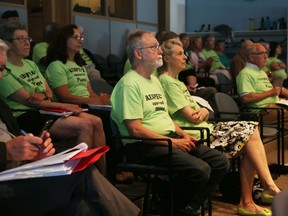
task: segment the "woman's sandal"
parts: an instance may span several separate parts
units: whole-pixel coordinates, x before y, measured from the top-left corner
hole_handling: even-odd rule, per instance
[[[262,193],[261,196],[261,200],[263,203],[272,204],[274,197],[274,195],[270,195],[266,193]]]
[[[263,211],[250,211],[245,209],[245,208],[238,206],[237,209],[237,214],[243,216],[272,216],[272,214],[271,210],[270,210],[266,208],[265,207]]]

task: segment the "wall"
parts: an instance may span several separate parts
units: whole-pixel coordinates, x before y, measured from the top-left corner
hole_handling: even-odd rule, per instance
[[[287,9],[288,7],[287,0],[273,0],[275,1],[267,0],[219,0],[215,1],[207,0],[186,0],[186,32],[194,32],[195,30],[199,30],[202,24],[206,25],[211,24],[211,30],[217,25],[221,24],[225,24],[230,26],[234,30],[249,30],[249,17],[253,17],[255,20],[255,27],[257,30],[260,26],[260,21],[261,17],[266,16],[270,17],[271,22],[281,17],[285,17],[285,20],[287,20]]]
[[[17,11],[19,15],[19,19],[23,22],[27,24],[27,11],[24,7],[20,7],[14,6],[14,7],[3,5],[1,5],[0,10],[0,18],[1,20],[2,13],[6,11],[7,10],[17,10]]]
[[[169,0],[170,2],[170,16],[167,18],[170,18],[170,30],[175,32],[177,33],[181,33],[186,31],[185,28],[185,0]],[[187,1],[191,1],[191,2],[193,1],[189,0]],[[219,0],[215,0],[213,1],[217,1]]]
[[[158,0],[136,0],[136,22],[125,21],[113,19],[106,19],[99,17],[76,13],[73,16],[73,21],[76,25],[80,25],[84,28],[86,37],[84,41],[84,48],[88,49],[93,53],[100,54],[105,57],[110,53],[112,53],[122,57],[125,55],[125,45],[127,34],[132,30],[137,28],[151,31],[156,32],[158,31],[157,27],[149,24],[158,24]]]

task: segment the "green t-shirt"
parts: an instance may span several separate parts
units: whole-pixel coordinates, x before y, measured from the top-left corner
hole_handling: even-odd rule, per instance
[[[79,52],[81,56],[81,58],[85,61],[86,65],[89,65],[94,64],[90,58],[85,52],[83,48],[81,48]]]
[[[39,43],[38,43],[34,46],[32,56],[32,60],[35,62],[42,74],[43,75],[45,75],[46,67],[46,66],[40,63],[40,60],[47,55],[47,51],[49,44],[46,42],[41,42]]]
[[[175,127],[174,123],[170,117],[168,113],[167,105],[163,90],[161,85],[159,81],[155,76],[151,76],[151,79],[147,79],[143,77],[133,70],[131,70],[125,74],[115,86],[112,93],[111,98],[112,111],[111,114],[112,119],[116,122],[121,135],[127,136],[129,133],[124,123],[124,120],[135,119],[141,119],[142,124],[144,127],[162,135],[167,135],[175,131]]]
[[[163,75],[160,75],[159,79],[161,83],[167,100],[168,110],[170,115],[175,122],[181,127],[207,127],[210,129],[210,133],[213,129],[213,125],[209,124],[205,121],[204,121],[200,123],[194,123],[189,121],[185,118],[181,112],[181,109],[189,105],[192,109],[196,109],[201,107],[192,99],[192,98],[187,88],[184,83],[166,74],[161,74]],[[187,130],[186,132],[191,135],[195,136],[198,139],[200,139],[200,133],[199,131],[191,130]]]
[[[285,70],[286,69],[280,69],[282,70],[278,70],[274,71],[274,78],[278,78],[279,77],[283,79],[283,80],[287,78],[287,74]],[[269,70],[270,68],[271,63],[276,62],[282,62],[281,60],[275,57],[268,57],[266,60],[266,65],[267,63]]]
[[[57,60],[58,61],[51,62],[48,66],[46,72],[47,80],[51,88],[54,89],[64,85],[68,85],[69,93],[69,94],[76,95],[82,97],[89,98],[90,94],[87,88],[87,84],[89,81],[86,69],[85,68],[78,65],[73,61],[67,61],[65,65],[61,61]]]
[[[6,66],[11,69],[11,73],[7,76],[2,78],[0,82],[1,89],[0,94],[1,99],[12,109],[30,110],[35,108],[25,106],[23,104],[10,99],[8,97],[20,89],[23,88],[31,94],[36,93],[41,93],[46,92],[45,82],[46,82],[44,78],[39,70],[37,66],[34,62],[27,59],[22,59],[23,66],[18,67],[14,65],[7,61]],[[13,112],[14,116],[17,117],[25,112]]]
[[[266,73],[258,68],[255,64],[246,63],[246,65],[241,71],[236,78],[237,89],[240,96],[251,93],[259,93],[267,91],[273,88],[273,87]],[[247,106],[254,107],[265,107],[269,104],[271,104],[275,103],[279,100],[278,96],[273,96],[275,97],[269,97],[257,102],[247,104]]]
[[[212,71],[216,69],[222,68],[226,68],[225,67],[221,62],[217,53],[215,50],[210,50],[202,49],[201,53],[205,56],[206,59],[211,58],[212,58],[213,62],[212,60],[211,68],[210,70]]]

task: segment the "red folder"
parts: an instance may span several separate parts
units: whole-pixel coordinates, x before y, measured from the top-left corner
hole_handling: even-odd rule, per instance
[[[101,147],[95,148],[80,152],[71,158],[70,160],[72,160],[81,159],[73,170],[72,173],[84,170],[87,167],[94,163],[105,153],[110,149],[109,146],[103,146]]]

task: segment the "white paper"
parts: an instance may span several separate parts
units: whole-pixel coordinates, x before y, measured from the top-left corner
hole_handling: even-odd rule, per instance
[[[98,105],[88,104],[89,108],[89,109],[104,110],[108,110],[108,111],[112,110],[112,106],[110,105]]]
[[[71,174],[74,168],[78,163],[80,159],[71,161],[67,161],[72,157],[82,151],[88,148],[87,144],[81,143],[76,146],[72,148],[55,155],[36,161],[21,166],[1,172],[0,173],[0,181],[20,179],[40,177],[57,176],[62,175],[66,175]]]
[[[280,100],[276,102],[276,104],[281,105],[283,105],[288,106],[288,100],[284,99],[280,99]]]
[[[208,109],[213,112],[214,112],[213,108],[211,106],[208,101],[200,97],[196,96],[192,95],[194,96],[191,96],[193,100],[202,106]]]
[[[73,113],[72,111],[62,112],[57,112],[44,110],[40,110],[38,111],[42,114],[51,115],[58,116],[62,116],[67,117],[73,114]]]

